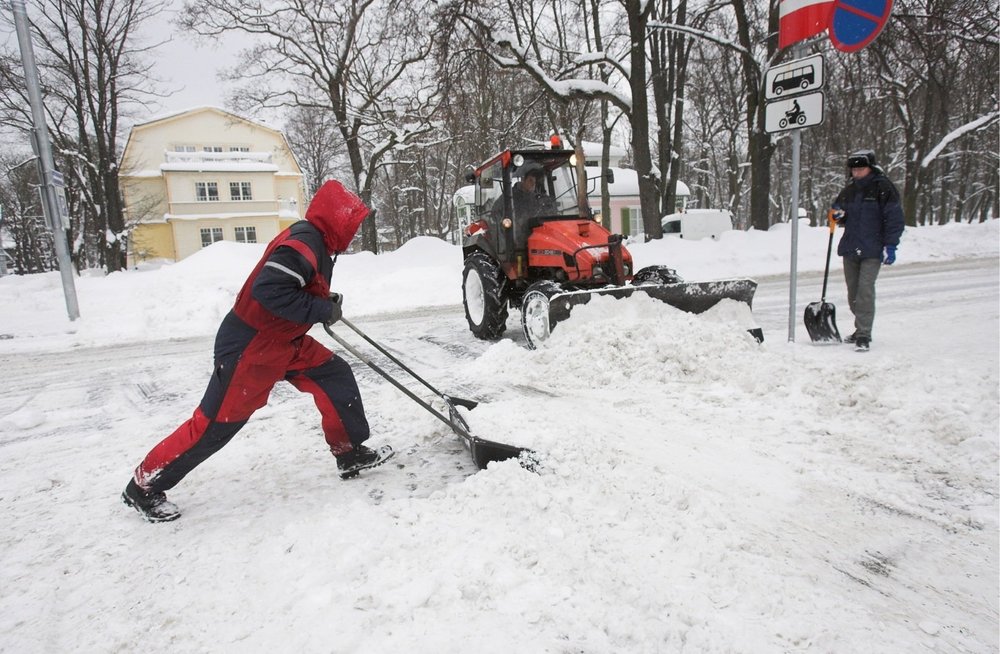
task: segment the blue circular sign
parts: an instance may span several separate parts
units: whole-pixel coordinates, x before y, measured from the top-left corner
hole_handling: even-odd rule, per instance
[[[878,36],[887,22],[892,10],[893,0],[835,0],[831,14],[829,31],[830,39],[836,49],[846,52],[855,52],[867,46]]]

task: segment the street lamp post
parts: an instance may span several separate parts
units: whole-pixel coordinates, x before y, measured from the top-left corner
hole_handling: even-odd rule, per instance
[[[66,230],[69,226],[61,174],[55,168],[50,139],[46,121],[24,0],[12,0],[12,8],[25,76],[25,83],[31,107],[33,121],[32,144],[36,154],[40,178],[40,192],[47,225],[53,233],[53,240],[62,282],[69,319],[73,321],[79,317],[79,308],[75,289],[74,272],[67,245]]]

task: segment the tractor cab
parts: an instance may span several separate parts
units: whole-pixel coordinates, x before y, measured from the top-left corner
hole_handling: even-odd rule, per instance
[[[555,149],[551,150],[505,150],[469,173],[467,180],[475,185],[475,200],[472,233],[481,229],[486,233],[489,246],[501,262],[515,265],[517,257],[526,262],[529,236],[534,229],[547,221],[591,219],[591,212],[585,204],[581,211],[576,180],[575,155],[573,150]]]
[[[466,248],[475,247],[491,255],[518,291],[523,291],[531,282],[541,279],[589,284],[624,282],[629,271],[623,269],[618,277],[608,275],[608,245],[613,236],[595,220],[586,199],[597,178],[585,179],[585,187],[580,187],[575,151],[554,146],[551,150],[505,150],[467,173],[467,181],[474,184],[475,194],[473,223],[466,230]]]

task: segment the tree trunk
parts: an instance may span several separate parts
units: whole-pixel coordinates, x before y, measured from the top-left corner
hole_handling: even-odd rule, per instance
[[[646,56],[645,47],[647,22],[651,4],[637,0],[626,0],[629,30],[632,42],[630,54],[630,73],[629,80],[632,99],[631,118],[631,140],[635,167],[638,178],[641,211],[646,240],[662,238],[662,229],[659,213],[659,205],[656,180],[653,174],[649,138],[648,104],[646,93]]]

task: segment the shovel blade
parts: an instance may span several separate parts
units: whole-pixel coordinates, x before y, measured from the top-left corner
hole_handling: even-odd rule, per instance
[[[804,314],[804,322],[810,337],[813,342],[829,343],[842,341],[835,319],[836,310],[834,304],[827,302],[815,302],[807,305]]]
[[[491,461],[502,461],[513,458],[519,459],[521,465],[530,471],[533,470],[533,452],[527,449],[478,437],[471,434],[468,423],[456,408],[455,404],[463,405],[455,402],[455,398],[446,399],[453,431],[461,437],[464,443],[469,450],[475,465],[480,469],[485,469]]]

